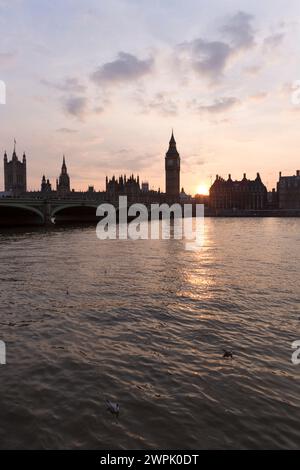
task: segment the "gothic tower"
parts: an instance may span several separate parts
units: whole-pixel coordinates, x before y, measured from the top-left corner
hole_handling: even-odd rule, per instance
[[[70,180],[69,176],[67,172],[67,169],[65,161],[65,156],[63,156],[63,162],[62,164],[61,173],[58,180],[57,181],[57,192],[61,193],[62,194],[69,193],[70,191]]]
[[[16,141],[15,143],[11,161],[8,161],[7,154],[5,151],[4,156],[4,181],[5,191],[10,191],[13,195],[17,196],[27,191],[26,170],[26,156],[24,152],[23,156],[22,161],[19,161],[16,152]]]
[[[166,186],[166,192],[167,196],[175,197],[175,198],[179,196],[180,188],[180,156],[177,150],[176,146],[176,142],[172,131],[171,138],[169,144],[169,148],[166,154],[165,159],[165,164]]]

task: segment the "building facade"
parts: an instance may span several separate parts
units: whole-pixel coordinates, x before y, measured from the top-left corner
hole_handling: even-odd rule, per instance
[[[171,198],[178,199],[180,192],[180,156],[177,150],[176,143],[174,136],[172,131],[171,138],[169,144],[169,148],[165,156],[165,177],[166,195]]]
[[[4,157],[4,181],[5,191],[10,193],[15,196],[19,195],[26,192],[27,188],[27,179],[26,160],[26,156],[24,152],[23,156],[22,161],[18,159],[15,146],[12,154],[12,158],[9,162],[8,159],[7,154],[5,150]]]
[[[282,176],[282,173],[280,171],[279,177],[279,181],[277,184],[278,201],[279,209],[300,209],[300,170],[296,170],[296,175],[290,176]]]
[[[216,179],[210,189],[209,204],[212,209],[241,210],[256,210],[265,209],[267,206],[267,190],[265,186],[262,182],[258,172],[255,180],[248,180],[245,173],[241,181],[232,180],[231,175],[229,175],[227,180],[217,175]]]
[[[125,175],[118,178],[113,177],[109,180],[106,176],[106,193],[109,200],[113,200],[117,199],[121,195],[127,195],[129,200],[138,200],[141,192],[141,189],[139,180],[139,176],[136,177],[132,174],[129,178]]]

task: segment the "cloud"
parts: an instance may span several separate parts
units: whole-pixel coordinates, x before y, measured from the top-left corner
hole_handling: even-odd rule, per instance
[[[263,47],[265,51],[272,51],[279,46],[283,42],[285,35],[284,33],[275,33],[265,38],[263,42]]]
[[[239,12],[230,18],[220,29],[223,36],[220,40],[209,40],[201,38],[197,38],[191,41],[180,44],[177,49],[188,61],[197,74],[205,77],[209,79],[211,83],[216,82],[222,78],[224,72],[230,61],[237,53],[250,48],[254,46],[254,32],[251,23],[253,19],[252,15],[243,12]],[[225,41],[223,38],[225,35]]]
[[[103,106],[96,106],[94,109],[95,114],[102,114],[105,110]]]
[[[254,31],[251,23],[253,19],[253,16],[244,12],[240,11],[233,16],[229,18],[228,22],[221,27],[221,31],[229,39],[232,49],[236,51],[238,50],[250,48],[254,45]]]
[[[202,166],[207,163],[206,159],[205,159],[198,154],[190,154],[184,156],[183,164],[186,168],[185,172],[186,171],[187,173],[189,169],[192,165],[197,167],[198,166]]]
[[[157,163],[162,161],[162,154],[147,152],[139,153],[133,148],[125,147],[127,148],[114,149],[112,148],[102,152],[101,158],[89,163],[85,162],[83,165],[84,169],[88,169],[95,170],[95,168],[104,170],[108,170],[111,175],[115,173],[115,175],[121,174],[125,172],[127,173],[138,172],[144,169],[148,169]]]
[[[195,102],[190,103],[190,107],[195,108],[193,109],[200,113],[204,113],[217,114],[226,112],[230,110],[239,104],[240,104],[240,100],[234,97],[223,97],[215,100],[212,104],[206,105],[200,104],[194,101]]]
[[[186,50],[190,50],[191,56],[192,66],[195,71],[201,75],[215,79],[221,75],[226,66],[228,60],[231,54],[231,50],[229,46],[223,42],[217,41],[210,42],[199,38],[191,42],[182,44],[181,47]]]
[[[131,149],[132,150],[123,149],[118,152],[116,152],[115,156],[116,160],[115,161],[115,165],[123,168],[128,171],[140,171],[144,169],[147,169],[162,158],[161,156],[153,153],[147,152],[143,154],[134,155],[135,152]]]
[[[59,99],[63,110],[66,114],[79,119],[83,119],[87,112],[88,103],[88,99],[84,95],[86,91],[86,87],[75,77],[68,77],[61,81],[51,81],[47,79],[40,79],[41,84],[57,92],[63,92],[63,94]],[[70,133],[68,128],[63,128],[57,131],[60,132]]]
[[[262,92],[258,92],[248,97],[252,101],[262,101],[268,97],[268,93],[266,92],[260,91]]]
[[[78,131],[78,130],[67,128],[60,128],[56,130],[56,132],[64,134],[70,134],[77,133]]]
[[[83,93],[86,89],[86,87],[80,83],[78,79],[74,77],[70,77],[72,78],[67,78],[65,79],[61,82],[50,81],[46,79],[41,79],[41,83],[49,88],[60,91],[65,92],[79,93]]]
[[[86,114],[88,101],[86,97],[82,96],[78,96],[72,95],[63,99],[63,108],[66,113],[74,117],[76,117],[82,119],[85,115]]]
[[[244,70],[246,74],[254,76],[260,74],[258,73],[262,70],[262,66],[260,65],[253,65],[245,67],[244,66]]]
[[[141,108],[141,112],[146,114],[152,111],[156,111],[163,116],[172,116],[176,115],[178,111],[178,107],[176,102],[172,99],[168,98],[167,93],[160,92],[155,94],[152,98],[149,99],[145,98],[144,93],[136,96],[136,100]]]
[[[117,59],[114,61],[106,63],[96,69],[96,71],[92,73],[91,78],[96,84],[106,84],[128,82],[136,80],[150,73],[153,67],[153,58],[149,58],[145,60],[141,60],[131,54],[123,52],[119,52]]]

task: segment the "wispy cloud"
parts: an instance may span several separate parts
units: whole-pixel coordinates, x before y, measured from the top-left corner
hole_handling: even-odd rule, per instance
[[[258,75],[261,70],[262,70],[262,66],[260,65],[252,65],[244,67],[244,72],[249,75],[253,76]]]
[[[86,97],[82,96],[78,96],[72,95],[74,96],[69,96],[63,99],[62,103],[64,111],[68,114],[74,117],[81,119],[83,119],[87,111],[88,101]]]
[[[182,50],[188,51],[190,54],[190,59],[192,67],[199,75],[215,80],[221,76],[225,68],[232,51],[229,46],[223,42],[219,41],[209,41],[199,38],[190,42],[181,44],[180,46]]]
[[[76,77],[71,77],[69,78],[65,78],[64,80],[60,81],[51,81],[47,79],[41,79],[41,83],[49,88],[60,91],[64,92],[81,93],[85,92],[86,88],[84,85],[82,85]]]
[[[71,129],[69,128],[64,127],[62,128],[56,129],[56,132],[64,134],[73,134],[78,132],[79,131],[75,129]]]
[[[217,114],[226,112],[230,110],[240,104],[240,100],[234,97],[223,97],[215,100],[213,103],[209,104],[203,104],[196,101],[194,101],[188,105],[191,107],[191,108],[200,113],[204,113]]]
[[[218,82],[223,76],[225,70],[229,63],[230,59],[236,55],[237,53],[255,46],[254,33],[251,23],[253,19],[252,15],[243,12],[239,12],[230,18],[221,26],[220,31],[225,39],[210,40],[202,38],[197,38],[191,41],[180,44],[177,50],[185,55],[193,70],[200,76],[208,78],[211,83]]]
[[[130,173],[134,172],[138,172],[144,169],[149,169],[160,161],[163,155],[149,152],[144,152],[138,153],[135,148],[125,147],[126,148],[114,149],[110,148],[107,152],[103,151],[101,155],[101,159],[97,158],[98,159],[88,163],[86,162],[82,163],[82,168],[90,168],[91,170],[97,168],[105,170],[109,170],[110,174],[116,173],[116,174],[124,172]]]
[[[220,31],[225,34],[226,37],[228,37],[232,50],[233,51],[250,48],[254,45],[254,31],[252,26],[253,16],[244,12],[240,11],[229,18],[227,22],[221,27]]]
[[[281,32],[277,33],[275,33],[266,37],[263,42],[263,47],[265,51],[270,52],[268,51],[272,51],[276,48],[281,45],[285,37],[285,34]]]
[[[259,91],[261,92],[258,92],[249,96],[249,99],[252,101],[256,101],[256,102],[265,100],[268,96],[268,93],[263,91]]]
[[[176,115],[178,111],[178,106],[176,101],[168,96],[168,93],[160,92],[156,93],[154,96],[149,98],[143,92],[135,94],[135,98],[139,106],[140,106],[141,112],[146,114],[154,111],[158,113],[163,116],[167,117]]]
[[[97,68],[92,74],[91,77],[92,81],[99,85],[102,84],[109,84],[134,81],[148,74],[152,71],[154,61],[152,57],[144,60],[139,59],[135,55],[123,52],[119,52],[117,59],[111,62],[106,63]]]

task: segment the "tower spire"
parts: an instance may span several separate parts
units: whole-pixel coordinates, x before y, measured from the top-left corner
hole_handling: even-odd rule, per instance
[[[62,173],[66,173],[67,171],[67,169],[65,161],[65,155],[63,155],[62,171]]]
[[[169,141],[170,145],[175,145],[176,147],[176,141],[175,141],[173,128],[172,127],[172,132],[170,142]]]

